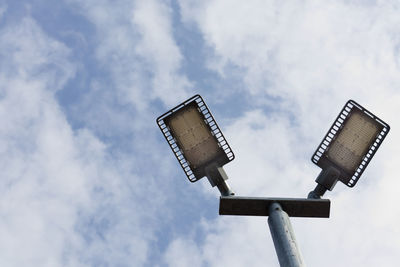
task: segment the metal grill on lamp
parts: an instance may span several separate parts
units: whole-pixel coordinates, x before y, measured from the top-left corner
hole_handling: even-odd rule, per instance
[[[355,185],[391,128],[388,125],[353,100],[349,100],[340,113],[312,157],[312,161],[323,169],[332,166],[341,171],[339,180],[351,187]]]
[[[234,155],[230,147],[214,119],[211,113],[206,105],[200,95],[196,95],[157,118],[157,123],[172,150],[188,178],[191,182],[195,182],[205,176],[205,167],[212,163],[222,166],[234,159]]]

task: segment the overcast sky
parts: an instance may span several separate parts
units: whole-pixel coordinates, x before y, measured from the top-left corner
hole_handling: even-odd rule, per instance
[[[397,266],[400,249],[400,181],[397,172],[400,160],[399,114],[400,110],[400,3],[396,1],[355,1],[169,0],[63,0],[0,0],[0,266],[266,266],[279,266],[267,224],[267,218],[218,216],[219,195],[217,189],[211,187],[205,178],[194,184],[188,181],[154,121],[158,116],[193,95],[200,94],[209,106],[237,157],[225,167],[231,187],[241,196],[276,197],[306,197],[320,171],[309,159],[347,100],[354,99],[391,125],[391,131],[355,188],[339,184],[324,196],[331,199],[331,217],[327,219],[293,218],[292,222],[300,248],[307,266]]]

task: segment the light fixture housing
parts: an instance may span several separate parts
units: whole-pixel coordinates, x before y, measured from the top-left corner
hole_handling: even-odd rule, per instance
[[[207,173],[211,166],[221,167],[234,159],[234,154],[211,113],[204,101],[200,95],[195,95],[157,118],[157,123],[168,143],[171,149],[179,162],[187,177],[191,182],[195,182],[207,175]]]
[[[349,100],[345,105],[311,158],[314,163],[323,169],[320,176],[325,176],[320,179],[331,179],[329,186],[324,186],[331,191],[335,183],[332,179],[338,179],[349,187],[354,187],[388,133],[390,129],[389,125],[384,122],[353,100]]]

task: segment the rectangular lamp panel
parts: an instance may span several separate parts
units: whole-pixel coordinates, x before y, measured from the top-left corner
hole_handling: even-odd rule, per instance
[[[381,130],[382,126],[378,124],[369,116],[358,111],[353,111],[343,125],[341,130],[336,138],[331,144],[327,150],[327,157],[331,159],[335,163],[350,173],[355,172],[368,151],[369,148],[374,141]]]
[[[194,168],[196,168],[213,159],[217,154],[221,152],[221,149],[218,145],[217,141],[212,134],[201,115],[197,109],[196,106],[190,105],[174,114],[168,121],[168,125],[175,138],[183,151],[183,153],[190,165]]]

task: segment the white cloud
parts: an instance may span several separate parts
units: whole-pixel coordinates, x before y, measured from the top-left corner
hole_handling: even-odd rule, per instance
[[[389,90],[399,83],[398,72],[398,39],[396,34],[399,30],[398,17],[391,4],[382,4],[361,6],[339,2],[319,3],[311,1],[290,3],[256,1],[221,1],[207,2],[193,10],[185,1],[181,1],[182,10],[188,12],[183,14],[186,19],[193,18],[204,35],[207,44],[214,48],[222,72],[232,64],[243,69],[247,89],[258,98],[277,97],[283,100],[285,109],[305,115],[313,111],[310,107],[317,106],[319,102],[323,102],[331,108],[351,97],[363,100],[383,90]],[[209,60],[216,61],[214,57]],[[196,16],[192,12],[200,15]]]
[[[7,8],[7,6],[3,4],[0,4],[0,20],[2,18],[4,13],[6,12]]]
[[[100,62],[112,75],[119,97],[119,101],[123,103],[128,102],[141,111],[147,107],[147,102],[159,99],[168,105],[174,105],[177,97],[183,99],[189,96],[191,85],[185,76],[180,72],[182,56],[173,36],[172,21],[172,10],[165,2],[153,0],[149,1],[121,1],[117,3],[106,1],[69,1],[76,4],[85,16],[96,26],[98,45],[96,53]]]
[[[45,36],[35,22],[27,17],[18,24],[5,26],[1,29],[0,76],[1,89],[0,114],[2,125],[0,133],[1,137],[1,162],[3,175],[1,181],[1,217],[0,230],[2,235],[1,246],[1,265],[10,266],[32,265],[50,266],[71,265],[78,266],[73,260],[65,262],[63,258],[64,253],[70,254],[75,252],[65,250],[68,246],[79,247],[81,241],[74,231],[74,225],[76,218],[76,208],[84,203],[87,197],[81,167],[76,159],[77,152],[74,146],[74,138],[53,97],[54,92],[60,89],[74,73],[74,67],[68,60],[69,51],[65,46]]]
[[[200,266],[204,266],[204,263],[199,253],[197,244],[191,240],[177,239],[172,241],[164,255],[165,259],[169,266],[180,267],[192,266],[195,267]]]
[[[163,3],[154,0],[150,1],[137,1],[133,15],[132,21],[134,26],[137,27],[141,37],[141,40],[136,47],[136,53],[142,56],[150,65],[155,75],[152,85],[154,93],[151,96],[163,99],[167,104],[171,105],[175,104],[177,96],[182,97],[189,97],[186,91],[190,86],[188,80],[179,74],[180,64],[182,60],[182,56],[173,38],[173,33],[171,17],[172,17],[172,9]]]
[[[5,24],[0,31],[0,118],[2,125],[0,132],[0,162],[3,174],[0,183],[1,200],[0,217],[1,249],[0,266],[73,266],[116,265],[120,266],[143,265],[148,259],[149,244],[154,238],[155,210],[158,202],[162,202],[163,196],[155,196],[144,203],[141,202],[147,194],[154,194],[151,176],[146,180],[141,179],[133,174],[132,158],[122,156],[112,152],[88,129],[72,130],[55,97],[56,92],[65,87],[66,82],[75,75],[76,65],[70,60],[70,50],[64,45],[46,35],[38,25],[34,19],[27,17],[18,22]]]

